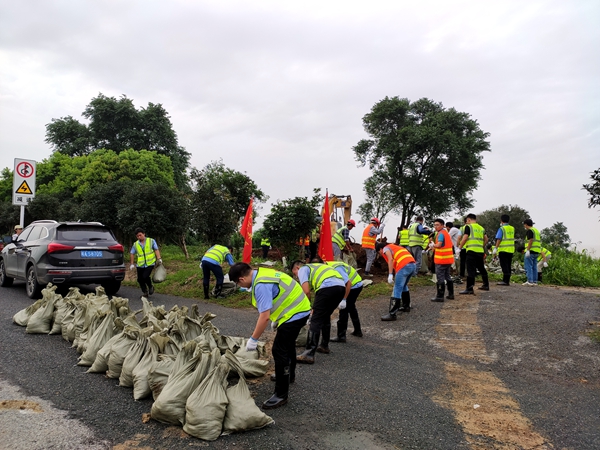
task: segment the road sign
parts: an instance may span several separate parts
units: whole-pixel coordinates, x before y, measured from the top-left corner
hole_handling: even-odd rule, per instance
[[[14,163],[13,188],[13,205],[19,205],[23,206],[28,204],[35,197],[36,181],[36,161],[20,159],[15,158]]]

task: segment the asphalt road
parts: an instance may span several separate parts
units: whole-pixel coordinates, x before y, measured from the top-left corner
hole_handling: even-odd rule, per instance
[[[218,449],[438,449],[531,448],[600,449],[600,345],[587,338],[584,331],[600,320],[600,291],[579,291],[513,286],[461,297],[441,304],[429,302],[435,287],[413,290],[414,310],[391,323],[379,320],[389,301],[382,297],[358,301],[365,338],[349,337],[348,344],[331,344],[331,355],[318,354],[315,366],[299,366],[296,383],[291,387],[289,405],[270,412],[276,423],[266,429],[222,437],[210,444],[186,435],[180,428],[141,419],[151,408],[152,400],[134,401],[131,389],[119,387],[116,380],[84,372],[87,368],[76,366],[78,354],[61,336],[27,335],[24,328],[12,323],[12,315],[31,304],[21,283],[0,290],[0,449],[84,449],[149,450],[203,447]],[[200,312],[211,311],[218,316],[212,321],[224,335],[249,336],[257,316],[254,310],[236,310],[200,303]],[[258,405],[270,396],[273,386],[267,377],[250,385]],[[193,300],[155,294],[151,299],[155,305],[191,305]],[[132,309],[141,308],[137,289],[125,287],[118,294],[129,298]],[[40,405],[41,412],[13,406],[27,401]]]

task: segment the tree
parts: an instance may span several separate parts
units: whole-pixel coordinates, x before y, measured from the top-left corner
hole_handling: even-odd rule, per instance
[[[255,203],[263,202],[268,198],[247,175],[225,167],[222,161],[209,163],[203,170],[193,169],[191,173],[192,189],[190,200],[192,206],[191,213],[191,228],[198,233],[200,238],[211,244],[227,244],[234,233],[238,232],[251,197],[255,197]]]
[[[593,183],[583,185],[583,189],[587,191],[590,197],[588,201],[588,207],[592,208],[600,205],[600,169],[596,169],[590,177],[592,179]]]
[[[380,173],[375,173],[364,182],[364,191],[366,195],[366,201],[358,207],[357,212],[363,222],[368,223],[372,217],[378,217],[382,223],[389,212],[401,213],[401,209],[396,204],[392,203],[391,197],[387,195],[387,181],[381,178]]]
[[[497,207],[477,214],[477,223],[481,225],[485,230],[486,234],[490,240],[490,242],[494,242],[496,233],[500,225],[500,219],[503,214],[507,214],[510,218],[509,224],[513,226],[515,230],[515,241],[523,242],[525,238],[525,231],[523,223],[525,219],[530,218],[530,215],[528,211],[516,205],[501,205]],[[462,220],[458,226],[462,226]]]
[[[542,245],[547,246],[551,246],[557,248],[568,249],[571,242],[570,237],[567,232],[567,227],[561,222],[557,222],[550,227],[540,230],[540,234]]]
[[[429,219],[454,210],[463,211],[472,206],[471,192],[476,189],[482,167],[482,152],[489,151],[488,133],[483,132],[469,114],[457,111],[453,108],[445,109],[442,104],[424,98],[412,103],[407,99],[387,97],[374,105],[370,112],[363,117],[363,127],[372,139],[362,139],[353,149],[356,158],[363,166],[368,164],[373,174],[365,183],[367,198],[374,204],[373,193],[381,194],[385,199],[377,200],[382,207],[401,212],[401,225],[407,225],[414,214],[419,212]],[[372,185],[380,186],[380,190],[373,189]]]
[[[190,155],[184,148],[178,145],[178,141],[167,111],[159,104],[148,103],[147,108],[136,109],[132,100],[123,95],[120,99],[104,96],[101,92],[85,109],[82,115],[89,121],[88,125],[82,124],[71,116],[52,120],[46,127],[46,143],[50,144],[54,151],[69,156],[86,156],[95,150],[104,149],[111,150],[118,154],[123,151],[132,149],[137,151],[144,150],[153,151],[170,158],[175,184],[181,189],[187,189],[188,185],[187,171]]]

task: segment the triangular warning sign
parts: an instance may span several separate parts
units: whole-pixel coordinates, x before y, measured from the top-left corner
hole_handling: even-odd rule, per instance
[[[21,194],[32,194],[32,192],[29,186],[26,181],[23,181],[19,187],[16,191],[16,193]]]

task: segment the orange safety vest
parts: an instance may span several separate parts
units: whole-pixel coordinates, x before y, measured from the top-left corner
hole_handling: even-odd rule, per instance
[[[444,236],[444,243],[442,247],[438,248],[434,248],[434,263],[441,265],[448,265],[454,263],[453,245],[452,240],[448,232],[444,229],[437,233],[440,233]]]
[[[393,244],[388,244],[383,250],[388,248],[393,252],[394,268],[395,272],[397,273],[404,267],[409,263],[414,263],[415,261],[413,257],[410,252],[403,247]],[[387,253],[381,252],[386,262],[389,262]]]
[[[307,236],[307,237],[303,239],[301,237],[297,243],[297,245],[302,246],[309,246],[310,244],[310,236]]]
[[[371,224],[367,226],[363,232],[361,245],[363,248],[374,249],[375,249],[376,235],[370,236],[369,233],[373,225]]]

